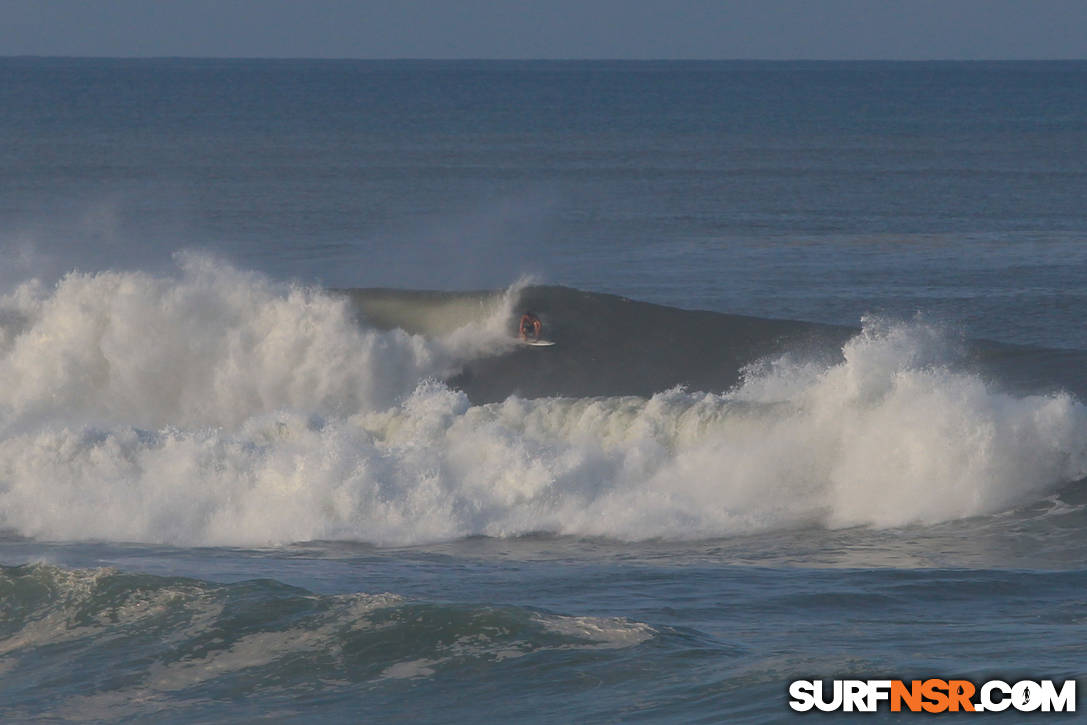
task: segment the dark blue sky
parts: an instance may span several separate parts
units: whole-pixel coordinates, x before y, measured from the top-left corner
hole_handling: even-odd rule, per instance
[[[1048,59],[1087,58],[1087,0],[269,0],[0,0],[0,55],[177,56],[250,57],[427,58],[966,59]]]

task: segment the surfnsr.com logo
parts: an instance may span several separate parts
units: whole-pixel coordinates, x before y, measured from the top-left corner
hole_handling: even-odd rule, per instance
[[[821,680],[795,680],[789,685],[790,707],[799,712],[812,711],[875,712],[885,706],[892,712],[918,712],[933,713],[956,712],[999,712],[1011,709],[1021,712],[1076,712],[1076,680],[1066,680],[1058,686],[1053,680],[1024,680],[1013,683],[993,679],[979,685],[967,680],[947,680],[931,678],[924,680],[837,680],[825,682]]]

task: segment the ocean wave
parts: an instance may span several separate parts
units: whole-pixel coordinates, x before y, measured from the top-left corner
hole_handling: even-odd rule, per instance
[[[656,635],[651,626],[621,618],[573,617],[509,606],[442,604],[414,601],[391,593],[321,595],[266,579],[224,585],[193,579],[124,573],[113,569],[75,570],[40,564],[0,568],[0,671],[4,676],[5,697],[0,714],[15,719],[43,715],[76,720],[147,716],[165,707],[198,706],[201,700],[232,699],[244,694],[295,691],[304,698],[317,686],[329,697],[338,690],[352,692],[364,683],[433,677],[447,671],[547,653],[635,647]],[[42,689],[41,679],[62,670],[63,685]]]
[[[790,352],[758,357],[759,346],[729,353],[749,360],[732,387],[709,393],[674,387],[649,396],[520,397],[478,404],[467,391],[439,379],[474,361],[514,366],[577,344],[570,336],[553,350],[516,349],[511,333],[520,292],[440,298],[441,312],[417,293],[385,293],[380,316],[359,296],[286,288],[202,258],[187,258],[177,279],[131,273],[69,275],[50,292],[28,283],[3,299],[7,323],[0,362],[0,526],[34,538],[256,545],[340,538],[393,546],[479,535],[503,537],[539,532],[621,539],[700,538],[800,526],[900,526],[991,514],[1042,497],[1087,475],[1087,408],[1067,392],[1025,395],[1003,392],[963,365],[958,347],[930,325],[869,320],[831,355]],[[746,322],[749,338],[779,328]],[[404,331],[396,316],[418,326],[414,334]]]

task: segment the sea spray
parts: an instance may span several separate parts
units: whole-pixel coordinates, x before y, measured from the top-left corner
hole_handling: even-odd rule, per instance
[[[399,329],[381,330],[357,322],[346,299],[317,290],[274,284],[262,276],[236,269],[203,255],[180,255],[180,276],[168,279],[137,272],[70,273],[51,290],[32,280],[0,298],[0,431],[43,425],[130,425],[143,428],[170,426],[235,428],[254,416],[285,409],[320,415],[343,416],[389,406],[410,392],[421,379],[451,373],[465,355],[483,355],[506,349],[510,337],[501,333],[517,288],[499,296],[461,329],[431,340]]]

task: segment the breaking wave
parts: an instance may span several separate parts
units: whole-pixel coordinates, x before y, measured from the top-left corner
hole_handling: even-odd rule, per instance
[[[272,544],[319,539],[349,539],[388,545],[419,543],[474,535],[515,536],[541,531],[622,539],[711,537],[792,526],[901,526],[996,513],[1037,498],[1087,476],[1087,409],[1071,393],[1010,394],[966,368],[941,333],[923,324],[866,321],[862,331],[840,335],[834,356],[775,352],[740,335],[724,342],[728,355],[750,364],[719,371],[720,388],[700,391],[675,386],[647,395],[505,395],[472,397],[472,384],[454,385],[465,369],[541,370],[576,356],[577,342],[547,308],[538,310],[560,344],[543,350],[517,349],[510,333],[523,291],[428,298],[420,293],[337,293],[281,286],[202,257],[186,257],[176,278],[158,278],[139,273],[69,274],[53,290],[28,282],[0,301],[0,526],[32,537],[202,544]],[[743,328],[777,340],[783,323],[743,320]],[[671,310],[669,319],[695,315],[693,329],[706,330],[705,314]],[[696,344],[647,336],[642,343],[663,346]],[[574,306],[590,296],[572,290],[562,301]],[[683,383],[683,366],[672,361],[670,371]],[[555,374],[559,391],[571,377]]]

